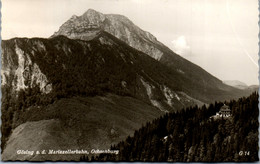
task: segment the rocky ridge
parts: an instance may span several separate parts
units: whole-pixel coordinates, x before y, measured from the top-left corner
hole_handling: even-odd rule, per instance
[[[145,53],[159,61],[163,54],[164,53],[155,46],[163,46],[153,35],[148,32],[142,30],[126,17],[122,15],[112,14],[103,14],[92,9],[90,9],[81,16],[73,16],[66,22],[61,26],[59,30],[52,35],[52,37],[60,35],[68,36],[67,37],[73,39],[91,40],[101,29],[111,34],[121,40],[125,42],[132,47]],[[155,43],[157,45],[152,45]]]

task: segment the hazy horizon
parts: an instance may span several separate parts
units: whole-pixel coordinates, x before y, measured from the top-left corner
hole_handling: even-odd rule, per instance
[[[258,0],[210,0],[212,1],[199,0],[195,2],[191,0],[166,0],[162,1],[156,0],[120,0],[85,0],[39,0],[35,1],[25,0],[2,0],[2,29],[1,34],[3,40],[18,37],[42,37],[47,38],[51,36],[54,32],[58,31],[59,27],[73,15],[81,15],[90,8],[105,14],[119,14],[127,16],[131,21],[142,29],[151,33],[161,42],[170,48],[181,56],[198,65],[213,75],[221,80],[238,80],[248,85],[259,84],[258,79],[258,30]]]

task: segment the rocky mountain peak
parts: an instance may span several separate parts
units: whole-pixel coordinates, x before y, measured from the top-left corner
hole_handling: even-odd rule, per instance
[[[62,35],[66,36],[71,39],[90,40],[94,38],[93,35],[96,36],[97,31],[103,30],[111,34],[119,39],[123,41],[132,47],[149,55],[157,60],[160,60],[164,53],[161,51],[165,47],[157,48],[164,45],[158,41],[153,35],[148,32],[143,30],[137,26],[129,19],[125,16],[117,14],[103,14],[99,12],[92,9],[88,9],[82,16],[74,16],[62,25],[58,31],[54,33],[53,37],[58,35]]]
[[[88,9],[81,17],[83,20],[88,20],[89,23],[95,24],[99,24],[105,20],[105,15],[92,9]]]
[[[89,9],[82,15],[101,15],[99,14],[103,15],[103,14],[95,10],[90,8],[91,9]]]

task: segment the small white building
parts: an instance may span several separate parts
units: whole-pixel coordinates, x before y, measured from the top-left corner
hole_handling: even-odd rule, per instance
[[[231,111],[229,107],[230,106],[228,106],[224,104],[221,108],[219,112],[216,113],[216,116],[223,117],[230,117],[231,115]]]

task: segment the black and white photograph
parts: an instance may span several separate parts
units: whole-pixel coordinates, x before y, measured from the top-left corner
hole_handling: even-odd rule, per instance
[[[259,82],[258,47],[259,19],[258,0],[18,0],[1,0],[1,161],[17,161],[42,162],[46,161],[103,162],[259,162]]]

